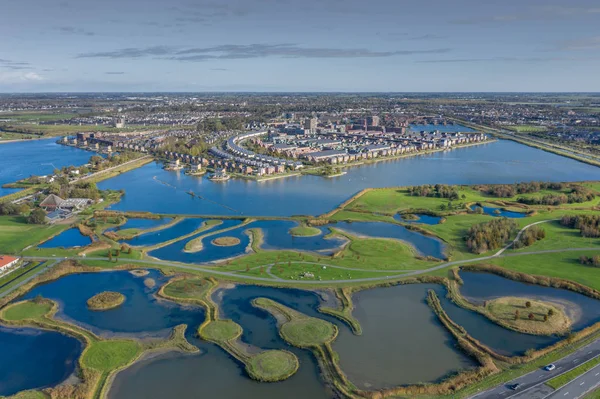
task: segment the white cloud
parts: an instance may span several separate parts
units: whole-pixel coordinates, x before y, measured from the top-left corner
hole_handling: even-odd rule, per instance
[[[35,72],[10,71],[5,72],[0,72],[0,83],[14,84],[21,83],[35,82],[45,80],[42,76]]]

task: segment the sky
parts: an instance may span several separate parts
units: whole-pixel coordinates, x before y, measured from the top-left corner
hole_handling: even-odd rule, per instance
[[[240,91],[269,92],[273,91],[460,92],[479,91],[600,92],[600,2],[596,0],[502,0],[86,0],[1,0],[0,23],[0,92],[69,92]]]

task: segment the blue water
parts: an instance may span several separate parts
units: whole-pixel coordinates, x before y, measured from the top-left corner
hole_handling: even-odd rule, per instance
[[[175,212],[193,214],[228,215],[234,214],[279,216],[302,215],[318,215],[329,211],[360,190],[369,187],[384,187],[442,183],[447,184],[489,184],[512,183],[523,181],[579,181],[600,179],[600,168],[509,141],[502,140],[493,143],[389,161],[385,161],[348,169],[345,175],[333,178],[324,178],[316,176],[299,176],[261,182],[239,179],[231,179],[226,182],[213,182],[204,177],[197,177],[166,171],[158,164],[150,164],[99,183],[101,189],[123,189],[127,192],[121,201],[110,208],[125,211],[135,210],[162,213]],[[192,197],[187,192],[191,190],[204,198]]]
[[[318,252],[324,254],[332,254],[344,244],[345,240],[340,238],[324,239],[324,235],[329,233],[328,227],[320,227],[321,235],[311,237],[293,237],[288,231],[299,224],[297,222],[277,220],[266,220],[253,222],[233,230],[208,236],[202,240],[202,250],[192,253],[184,252],[185,245],[191,240],[208,233],[203,232],[191,238],[177,242],[150,252],[149,255],[159,259],[189,263],[214,262],[245,254],[251,239],[246,231],[253,228],[260,228],[263,233],[263,241],[262,248],[269,250],[289,250]],[[211,241],[220,237],[234,237],[239,239],[240,243],[236,245],[225,247],[213,245]],[[231,227],[242,222],[235,220],[225,220],[223,224],[211,229],[215,231]]]
[[[56,144],[56,138],[37,140],[0,144],[0,186],[9,183],[29,177],[32,175],[47,175],[52,173],[54,169],[72,165],[78,166],[88,163],[90,157],[95,154],[88,151]],[[0,188],[0,197],[14,192],[19,189],[10,189]]]
[[[76,367],[78,359],[82,351],[82,345],[77,339],[63,335],[57,332],[42,331],[29,328],[7,328],[0,326],[0,351],[1,355],[0,368],[0,396],[9,396],[23,390],[55,386],[72,374]]]
[[[114,227],[106,230],[109,231],[116,231],[128,229],[140,229],[142,230],[149,229],[163,225],[169,223],[173,218],[149,219],[133,218],[127,220],[126,223],[120,226]]]
[[[258,221],[249,225],[249,228],[261,228],[264,236],[262,248],[269,250],[288,249],[292,250],[317,252],[325,254],[331,254],[341,247],[347,241],[340,238],[331,238],[325,239],[324,236],[330,233],[329,227],[315,227],[322,231],[320,235],[308,237],[297,237],[288,233],[290,229],[297,226],[297,221],[279,221]]]
[[[244,233],[246,227],[242,227],[237,229],[208,236],[202,240],[203,247],[201,251],[190,253],[184,252],[185,245],[190,241],[200,236],[209,234],[209,231],[204,231],[186,240],[181,240],[170,245],[155,250],[148,253],[148,255],[163,260],[175,261],[189,263],[212,262],[241,255],[245,253],[249,243],[249,236]],[[219,237],[235,237],[240,239],[240,243],[233,246],[221,246],[213,245],[212,241]],[[228,228],[242,223],[240,220],[224,220],[222,224],[211,229],[215,231]]]
[[[465,284],[461,288],[461,293],[466,297],[477,302],[504,296],[523,297],[557,302],[561,304],[567,303],[572,305],[566,307],[569,315],[574,321],[572,328],[575,332],[600,321],[600,301],[572,291],[524,283],[511,280],[492,274],[487,273],[463,272],[459,273]]]
[[[64,248],[81,247],[89,245],[92,241],[90,237],[81,234],[78,228],[71,228],[64,231],[58,235],[43,243],[37,246],[40,248],[57,248],[62,247]]]
[[[482,208],[485,214],[497,217],[518,218],[522,218],[527,217],[527,213],[508,211],[500,208],[490,207],[485,206],[473,205],[470,209],[474,211],[479,207]]]
[[[184,235],[188,234],[201,227],[201,226],[205,221],[205,219],[195,218],[191,218],[187,219],[184,219],[172,226],[165,229],[153,232],[150,232],[137,236],[130,240],[121,241],[134,246],[151,246],[163,242],[171,240]]]
[[[397,214],[393,216],[395,220],[405,223],[414,224],[423,224],[432,225],[439,224],[441,220],[441,217],[424,214],[413,214],[419,218],[415,220],[405,219],[402,214]]]
[[[201,308],[193,307],[185,307],[168,301],[156,299],[155,295],[160,286],[166,282],[167,278],[155,270],[151,270],[149,275],[144,277],[137,277],[126,271],[117,271],[68,275],[57,280],[38,286],[24,296],[27,298],[34,298],[38,295],[55,300],[59,303],[60,307],[57,317],[66,321],[78,323],[98,334],[113,333],[126,333],[157,332],[182,324],[187,324],[193,328],[202,323],[204,319],[204,312]],[[87,308],[86,301],[93,296],[104,291],[114,291],[122,293],[126,299],[122,305],[116,308],[104,311],[92,311]],[[154,288],[147,288],[144,284],[145,278],[153,278],[157,283]]]
[[[481,314],[467,310],[458,306],[449,300],[446,295],[438,295],[443,308],[452,320],[463,327],[473,337],[491,348],[498,353],[509,356],[522,355],[529,349],[539,349],[557,342],[561,338],[553,336],[540,336],[524,334],[504,328],[494,323]]]
[[[424,235],[418,232],[409,230],[403,226],[395,224],[380,222],[339,222],[328,226],[343,230],[347,232],[370,237],[391,238],[401,240],[411,244],[422,256],[431,256],[440,259],[445,259],[445,244],[437,238]]]
[[[429,132],[437,130],[441,132],[473,132],[476,131],[468,127],[456,124],[452,125],[440,125],[428,124],[424,125],[412,124],[409,125],[409,129],[414,132],[426,131]]]

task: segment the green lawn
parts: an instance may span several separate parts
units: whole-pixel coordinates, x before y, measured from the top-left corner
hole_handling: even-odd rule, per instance
[[[299,367],[299,363],[297,357],[293,353],[282,350],[268,350],[253,356],[247,361],[247,371],[254,378],[260,381],[277,381],[285,379],[295,373]]]
[[[575,281],[600,291],[600,268],[579,264],[579,257],[583,255],[590,257],[600,254],[600,251],[571,251],[564,252],[501,257],[487,262],[493,264],[512,270],[532,274],[561,278]]]
[[[47,314],[52,308],[52,304],[48,301],[39,302],[29,301],[25,301],[10,306],[4,309],[2,316],[6,321],[19,321],[29,319],[37,319]]]
[[[579,230],[567,228],[561,225],[559,221],[553,221],[539,225],[537,226],[545,230],[546,236],[545,238],[534,243],[533,245],[515,250],[511,250],[510,252],[523,252],[569,248],[597,248],[600,250],[600,238],[588,238],[582,237]]]
[[[124,366],[130,363],[140,354],[142,349],[140,344],[136,341],[124,340],[110,340],[106,341],[96,341],[92,342],[89,348],[83,354],[81,361],[85,366],[103,372],[109,372]]]
[[[242,333],[242,328],[236,323],[231,320],[215,320],[217,321],[212,321],[202,328],[201,332],[201,336],[206,339],[215,342],[223,342],[232,340],[238,338]]]
[[[171,282],[165,286],[164,293],[169,296],[177,298],[190,299],[203,297],[206,292],[211,286],[206,280],[200,278],[196,279],[184,279]]]
[[[321,231],[318,229],[313,227],[302,225],[291,228],[288,233],[294,236],[298,236],[302,237],[311,236],[316,236],[321,234]]]
[[[42,241],[67,229],[69,225],[38,225],[26,224],[26,217],[16,216],[0,216],[0,248],[4,254],[14,254],[19,252],[28,246],[37,244]]]

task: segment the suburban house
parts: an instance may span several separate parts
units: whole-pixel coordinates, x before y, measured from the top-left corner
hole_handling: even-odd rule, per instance
[[[0,255],[0,273],[3,273],[9,269],[17,264],[19,260],[19,258],[17,258],[5,255]]]

